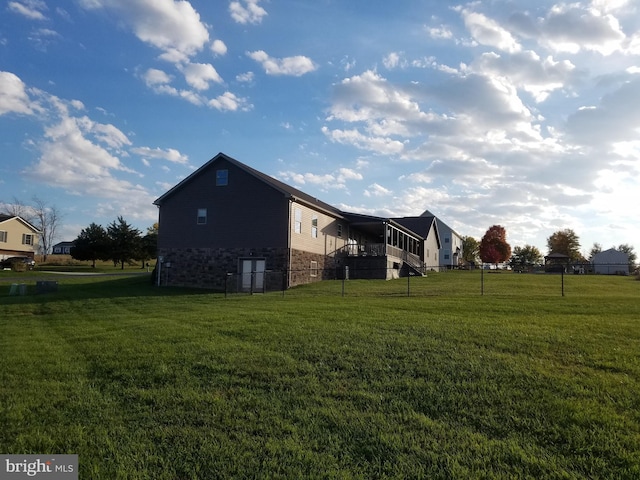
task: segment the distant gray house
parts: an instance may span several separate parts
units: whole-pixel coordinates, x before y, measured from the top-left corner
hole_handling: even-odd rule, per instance
[[[436,265],[440,246],[440,239],[436,219],[428,217],[387,218],[344,212],[242,163],[224,154],[220,153],[153,202],[159,207],[158,255],[160,269],[159,284],[223,289],[228,278],[237,278],[237,288],[245,292],[284,288],[325,279],[341,278],[348,266],[350,278],[393,278],[414,274],[423,274],[431,264]]]
[[[463,255],[463,241],[462,236],[446,224],[440,219],[436,217],[427,209],[421,216],[432,217],[436,220],[438,231],[440,235],[441,247],[439,250],[439,266],[444,269],[449,269],[458,267],[462,261]]]
[[[614,247],[609,249],[595,254],[591,260],[594,273],[599,274],[623,274],[625,275],[629,273],[629,259],[627,253],[617,250]]]
[[[56,244],[52,247],[52,254],[57,255],[68,255],[71,253],[71,249],[74,245],[74,241],[64,241]]]

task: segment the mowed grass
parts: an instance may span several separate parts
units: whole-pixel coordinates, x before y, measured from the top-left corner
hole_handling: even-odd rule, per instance
[[[0,276],[0,453],[78,453],[81,479],[352,478],[640,478],[640,283],[630,277],[566,276],[564,298],[558,275],[486,274],[483,297],[479,272],[448,272],[409,280],[328,282],[262,295],[224,295],[184,289],[153,288],[145,276],[127,277],[61,278],[59,292],[45,295],[7,296],[10,278]]]

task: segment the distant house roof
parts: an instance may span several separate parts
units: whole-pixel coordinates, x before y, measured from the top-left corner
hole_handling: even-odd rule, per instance
[[[431,217],[435,218],[439,233],[441,231],[445,231],[445,229],[447,229],[454,233],[457,237],[462,238],[462,236],[456,231],[444,222],[438,217],[428,210],[425,210],[421,215],[421,217]]]
[[[1,223],[14,219],[22,223],[28,228],[32,230],[36,233],[40,233],[40,230],[29,222],[23,219],[22,217],[13,215],[1,214],[0,215],[0,223]]]
[[[592,263],[608,263],[615,262],[619,263],[624,264],[628,263],[628,253],[618,250],[614,248],[610,248],[610,249],[602,251],[594,255],[592,259]]]
[[[337,217],[342,217],[343,213],[338,209],[318,199],[284,183],[249,166],[221,152],[195,171],[153,202],[159,206],[169,197],[189,183],[189,182],[212,164],[223,159],[269,185],[292,199],[332,214]]]
[[[546,261],[547,260],[556,260],[554,261],[568,260],[571,258],[570,257],[564,254],[553,252],[544,257]]]
[[[53,248],[60,247],[70,247],[74,246],[74,241],[63,241],[53,245]]]
[[[394,218],[393,220],[421,236],[421,238],[426,239],[432,226],[434,226],[436,234],[436,238],[439,248],[441,244],[439,230],[437,220],[434,216],[427,216],[423,215],[419,217],[406,217]]]

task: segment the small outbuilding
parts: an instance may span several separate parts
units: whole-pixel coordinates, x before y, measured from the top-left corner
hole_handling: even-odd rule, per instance
[[[550,273],[566,273],[567,266],[570,261],[570,257],[564,254],[559,253],[555,252],[551,252],[551,253],[544,257],[545,261],[545,272]]]
[[[610,249],[600,252],[594,255],[591,261],[594,273],[599,274],[618,274],[627,275],[629,272],[629,258],[627,253],[617,250],[614,248],[610,248]]]

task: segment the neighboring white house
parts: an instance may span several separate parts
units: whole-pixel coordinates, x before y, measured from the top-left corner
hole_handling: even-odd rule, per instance
[[[445,269],[457,268],[462,261],[463,255],[463,241],[462,236],[446,224],[439,218],[434,216],[436,220],[438,232],[440,236],[439,263],[440,268]],[[423,217],[433,215],[428,209],[420,215]]]
[[[610,248],[610,249],[600,252],[594,255],[591,261],[593,266],[594,273],[599,274],[629,274],[629,259],[627,253],[617,250],[614,248]]]

